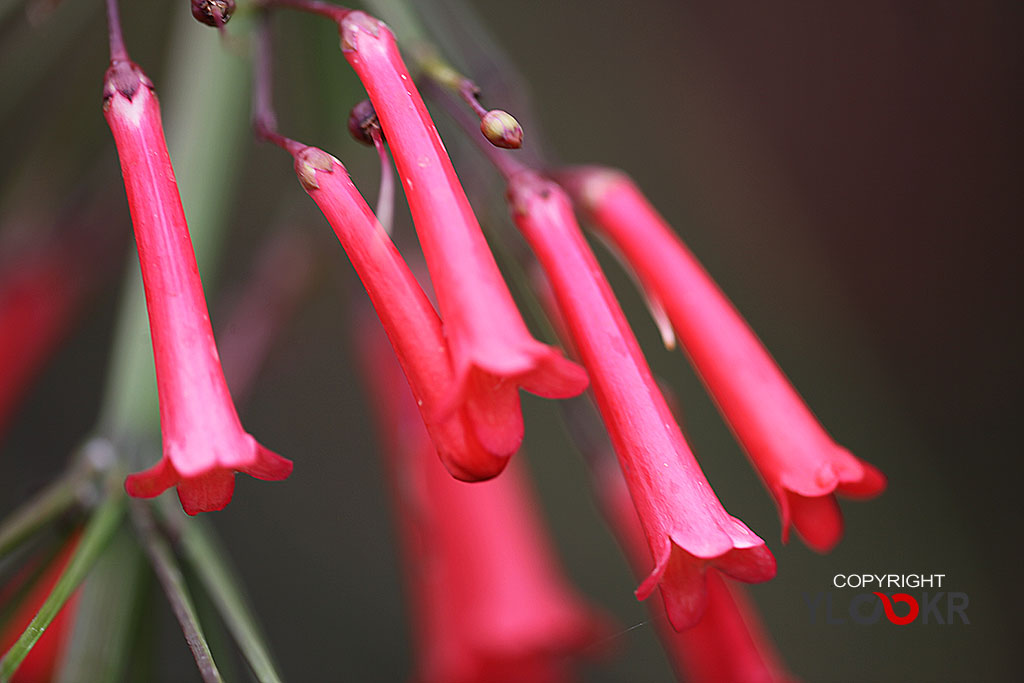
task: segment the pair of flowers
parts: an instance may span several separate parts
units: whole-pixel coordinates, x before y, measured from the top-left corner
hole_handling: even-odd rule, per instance
[[[519,388],[553,399],[581,394],[590,378],[656,565],[637,591],[642,599],[660,584],[672,624],[680,630],[698,621],[704,605],[704,570],[709,563],[746,582],[772,578],[776,563],[762,540],[724,510],[695,461],[593,256],[576,225],[568,193],[623,252],[649,293],[664,309],[708,387],[780,506],[785,531],[792,522],[811,546],[824,550],[839,540],[841,523],[834,492],[868,497],[885,487],[880,473],[843,450],[826,435],[733,308],[636,188],[620,175],[593,169],[572,170],[558,177],[561,185],[525,169],[509,175],[509,199],[514,219],[546,270],[572,343],[586,371],[530,335],[500,275],[430,117],[386,25],[362,13],[336,9],[343,52],[368,91],[406,192],[437,296],[440,318],[337,159],[320,150],[282,138],[303,186],[328,218],[366,287],[404,371],[433,444],[451,475],[469,481],[498,476],[522,441],[523,427]],[[107,75],[104,109],[118,147],[136,234],[153,335],[165,456],[152,470],[130,476],[125,486],[133,496],[153,496],[176,484],[184,509],[191,514],[222,508],[230,499],[236,470],[264,479],[284,479],[292,463],[263,448],[242,429],[223,378],[150,82],[122,51],[115,51]]]

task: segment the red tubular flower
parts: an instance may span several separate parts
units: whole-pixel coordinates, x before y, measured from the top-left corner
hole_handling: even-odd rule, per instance
[[[692,683],[711,683],[719,681],[731,681],[749,683],[777,683],[795,680],[783,664],[755,609],[738,584],[730,584],[713,569],[706,571],[707,608],[699,621],[689,629],[677,632],[670,627],[662,611],[652,608],[664,648],[679,676]],[[650,563],[642,528],[620,472],[611,463],[600,460],[595,473],[597,490],[605,513],[636,572],[643,576],[649,571]]]
[[[184,510],[189,514],[222,509],[231,500],[236,470],[264,480],[284,480],[291,472],[293,463],[260,446],[241,426],[223,376],[188,230],[163,134],[159,108],[151,82],[137,66],[124,59],[113,59],[105,77],[104,115],[115,137],[137,242],[153,342],[163,438],[163,458],[154,468],[128,476],[124,487],[132,497],[154,497],[175,484]]]
[[[834,442],[795,391],[760,341],[685,245],[629,179],[621,173],[600,168],[571,169],[558,177],[596,228],[616,245],[636,272],[646,292],[664,308],[697,371],[778,504],[785,542],[791,521],[808,546],[825,553],[841,539],[843,524],[834,492],[865,499],[881,493],[887,485],[883,474]]]
[[[569,658],[602,639],[608,633],[605,621],[588,608],[565,582],[545,534],[523,470],[514,462],[501,477],[487,482],[469,484],[452,480],[436,462],[429,439],[418,423],[415,409],[375,322],[359,323],[361,360],[393,476],[410,591],[415,640],[418,651],[417,680],[426,683],[553,683],[572,679]]]
[[[710,564],[743,581],[766,581],[775,575],[775,560],[763,542],[740,521],[727,514],[702,473],[651,374],[637,342],[609,286],[575,222],[569,199],[558,186],[524,170],[509,179],[508,195],[513,217],[547,274],[573,343],[592,379],[593,392],[617,454],[650,547],[655,567],[636,591],[642,600],[660,585],[670,621],[677,630],[696,624],[705,607],[704,569]]]
[[[481,444],[494,453],[512,454],[521,443],[523,428],[518,391],[519,387],[546,398],[564,398],[582,393],[587,383],[586,373],[555,349],[532,339],[499,272],[447,154],[386,24],[355,10],[339,21],[342,50],[367,90],[393,154],[435,288],[458,385],[450,401],[451,407],[464,403]]]
[[[73,625],[81,589],[77,589],[70,597],[25,658],[10,681],[14,683],[37,683],[51,680]],[[60,577],[78,544],[79,534],[75,533],[66,543],[37,580],[0,633],[0,653],[6,652],[18,639],[38,612]],[[19,577],[15,577],[8,588],[21,587]],[[0,608],[5,608],[3,597],[11,597],[0,595]]]
[[[317,148],[290,143],[289,148],[295,159],[295,168],[300,182],[328,219],[364,285],[399,360],[418,404],[423,421],[445,467],[458,479],[472,480],[494,476],[504,468],[509,454],[488,452],[477,440],[464,410],[442,416],[443,404],[447,401],[455,381],[440,319],[410,270],[337,159]]]

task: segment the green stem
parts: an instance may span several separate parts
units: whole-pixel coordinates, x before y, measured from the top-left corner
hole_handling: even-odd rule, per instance
[[[82,489],[93,473],[92,467],[79,463],[50,484],[0,523],[0,561],[39,530],[64,513],[78,502]]]
[[[114,683],[125,680],[125,663],[128,657],[130,645],[139,633],[139,621],[143,616],[136,607],[137,601],[143,590],[147,577],[143,556],[133,534],[126,525],[122,525],[82,586],[74,624],[54,680],[60,683],[75,683],[83,680],[92,683]]]
[[[223,678],[227,681],[235,681],[240,680],[235,644],[231,635],[228,631],[219,615],[218,609],[211,597],[206,591],[199,588],[195,588],[192,592],[198,620],[204,627],[204,635]],[[186,581],[189,586],[196,587],[198,578],[195,571],[186,563],[182,560],[182,570]]]
[[[223,680],[214,661],[197,616],[185,582],[168,543],[157,529],[150,504],[142,501],[133,501],[131,507],[131,515],[143,548],[150,560],[159,581],[181,626],[188,645],[193,654],[200,673],[205,683],[222,683]]]
[[[252,611],[245,598],[218,540],[205,520],[193,519],[184,524],[181,542],[185,558],[189,561],[217,608],[226,625],[238,644],[244,657],[259,683],[275,683],[281,680]]]
[[[86,526],[80,543],[50,594],[26,629],[0,661],[0,683],[7,683],[11,678],[29,652],[84,578],[104,549],[117,528],[123,514],[124,498],[115,487],[111,490],[105,500],[96,510]]]

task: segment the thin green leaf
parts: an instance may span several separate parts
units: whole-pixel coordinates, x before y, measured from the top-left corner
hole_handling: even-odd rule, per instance
[[[96,509],[86,526],[81,540],[75,552],[48,597],[25,631],[0,660],[0,683],[7,683],[29,652],[87,574],[114,533],[123,514],[124,496],[115,491]]]
[[[221,683],[223,680],[215,663],[197,617],[193,603],[183,577],[168,543],[156,526],[150,503],[141,501],[133,501],[131,505],[131,515],[143,547],[150,560],[159,581],[182,628],[187,643],[194,656],[198,669],[205,683]]]
[[[239,586],[239,582],[231,568],[220,544],[214,533],[204,521],[195,519],[184,525],[181,541],[185,556],[192,566],[218,610],[228,629],[235,639],[244,657],[260,683],[276,683],[281,680],[256,620]]]
[[[127,525],[122,524],[84,583],[77,607],[74,626],[72,630],[55,678],[58,683],[76,683],[80,681],[95,683],[115,683],[126,679],[124,673],[130,645],[139,632],[138,620],[141,616],[137,607],[147,575],[141,550]]]
[[[59,517],[78,502],[88,481],[99,469],[108,465],[113,460],[109,453],[109,443],[99,438],[85,444],[72,467],[0,523],[0,560],[52,521]]]

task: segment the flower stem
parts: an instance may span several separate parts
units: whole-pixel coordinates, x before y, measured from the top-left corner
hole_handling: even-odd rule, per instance
[[[108,26],[111,62],[129,61],[129,57],[124,44],[118,4],[117,0],[107,0],[106,4],[108,20]]]
[[[450,116],[474,143],[482,153],[497,169],[506,180],[527,168],[523,163],[514,158],[509,154],[489,143],[479,133],[478,122],[472,120],[465,110],[456,103],[454,95],[447,89],[442,87],[432,79],[424,84],[424,91],[431,97],[439,102]]]
[[[242,592],[239,588],[239,583],[214,533],[204,520],[194,518],[184,525],[181,541],[184,556],[198,576],[240,649],[257,680],[261,683],[278,683],[281,679],[274,664],[255,617]]]
[[[142,546],[150,560],[159,581],[181,626],[189,647],[193,654],[201,676],[205,683],[221,683],[222,679],[210,652],[209,646],[204,636],[185,582],[168,543],[162,534],[157,529],[150,504],[140,501],[133,501],[131,505],[131,516]]]
[[[0,660],[0,683],[8,683],[26,656],[87,574],[104,549],[120,523],[124,506],[124,496],[120,492],[120,487],[111,476],[108,496],[93,514],[85,528],[81,541],[50,594],[25,631]]]
[[[0,523],[0,561],[39,530],[68,510],[78,501],[80,488],[87,479],[85,468],[74,468],[54,481]]]
[[[263,11],[252,33],[253,71],[252,121],[254,132],[258,139],[268,139],[266,135],[277,132],[277,120],[273,105],[272,50],[270,28],[270,13]]]
[[[258,140],[274,144],[294,155],[305,146],[278,133],[276,114],[273,103],[272,49],[269,21],[271,17],[265,11],[253,32],[253,79],[252,122],[254,134]]]
[[[262,6],[268,8],[274,8],[283,7],[318,15],[337,21],[341,21],[352,10],[346,7],[316,0],[263,0]]]
[[[136,653],[140,650],[134,640],[140,636],[140,620],[146,617],[136,604],[147,585],[148,574],[140,548],[127,525],[122,524],[106,549],[82,585],[74,625],[54,679],[58,683],[75,683],[86,680],[95,683],[115,683],[133,678],[126,675],[125,668],[129,652]]]
[[[387,147],[379,130],[374,130],[371,134],[372,139],[379,156],[381,171],[378,198],[375,212],[378,220],[388,235],[392,234],[395,192],[394,173]]]

